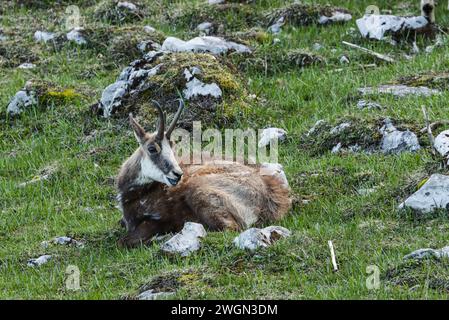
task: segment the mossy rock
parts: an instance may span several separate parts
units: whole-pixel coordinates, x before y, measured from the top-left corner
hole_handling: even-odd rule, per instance
[[[141,4],[135,1],[131,2],[138,8],[136,10],[132,10],[124,7],[118,7],[120,0],[104,0],[99,3],[95,8],[94,14],[94,18],[98,21],[114,24],[121,24],[131,22],[139,21],[143,19],[145,15]]]
[[[28,81],[25,85],[26,90],[34,92],[36,97],[38,101],[38,106],[63,105],[75,101],[82,97],[82,95],[78,93],[73,89],[67,88],[63,88],[60,86],[47,81],[34,79]]]
[[[228,3],[217,5],[210,5],[203,3],[200,4],[188,5],[184,8],[173,11],[168,15],[169,22],[182,27],[186,27],[193,31],[200,23],[209,22],[213,24],[214,34],[218,34],[222,35],[225,31],[229,32],[233,31],[244,30],[257,25],[263,20],[263,14],[257,11],[255,7],[250,5],[238,3]]]
[[[318,22],[321,16],[331,16],[336,11],[346,13],[350,13],[347,9],[336,7],[329,5],[301,4],[303,3],[294,3],[289,5],[282,8],[276,9],[268,13],[265,18],[267,26],[271,25],[277,22],[280,18],[284,18],[285,23],[294,26],[306,26],[314,24],[318,24]]]
[[[31,46],[27,44],[20,40],[12,40],[8,39],[0,42],[0,67],[16,67],[23,63],[29,63],[36,62],[39,58],[40,50],[35,46]]]
[[[449,88],[449,72],[442,72],[440,73],[430,72],[428,73],[424,73],[416,75],[406,76],[400,78],[395,82],[397,83],[415,87],[424,86],[435,89],[448,90]]]
[[[358,146],[362,150],[366,152],[373,152],[377,150],[383,137],[379,129],[383,126],[385,118],[377,117],[365,119],[361,119],[353,116],[349,116],[337,120],[333,125],[324,121],[316,127],[313,133],[308,133],[303,135],[299,145],[301,149],[309,153],[313,156],[318,156],[330,151],[335,146],[340,143],[342,149],[350,149],[351,147]],[[409,130],[417,134],[419,139],[423,139],[419,125],[408,121],[392,121],[398,130]],[[336,133],[330,131],[334,128],[345,123],[349,123],[348,127]]]
[[[125,107],[119,112],[126,115],[131,111],[137,113],[144,123],[154,123],[156,111],[150,105],[151,100],[157,100],[169,113],[168,121],[177,109],[178,105],[178,99],[186,87],[187,81],[183,71],[195,68],[201,72],[194,75],[197,79],[207,84],[216,83],[222,91],[222,95],[219,99],[211,96],[200,96],[194,97],[187,101],[187,105],[182,117],[178,124],[185,129],[192,129],[192,121],[202,121],[204,125],[221,127],[232,125],[238,116],[249,108],[246,101],[247,91],[240,78],[237,71],[232,65],[226,64],[219,58],[209,54],[201,53],[165,53],[156,58],[150,65],[146,65],[146,69],[161,65],[158,73],[145,80],[144,89],[126,99]]]
[[[148,33],[144,32],[143,27],[130,26],[128,27],[104,27],[93,29],[87,29],[83,31],[85,33],[88,44],[87,43],[88,48],[102,54],[105,58],[117,63],[128,63],[133,60],[137,59],[142,56],[141,50],[139,50],[138,45],[144,41],[151,41],[160,45],[166,38],[164,34],[158,31]]]

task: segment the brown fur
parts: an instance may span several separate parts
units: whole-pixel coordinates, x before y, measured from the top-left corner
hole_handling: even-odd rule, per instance
[[[261,222],[278,220],[288,212],[290,205],[289,191],[277,178],[270,176],[261,176],[257,166],[251,167],[235,163],[228,165],[205,165],[183,166],[184,175],[180,183],[174,187],[168,187],[158,182],[132,187],[127,190],[120,187],[128,185],[124,182],[128,176],[135,176],[131,169],[124,165],[118,179],[124,219],[127,225],[128,234],[119,241],[121,245],[130,247],[143,243],[148,243],[154,235],[170,232],[176,232],[182,229],[185,222],[189,221],[201,223],[210,230],[242,230],[248,227],[252,223],[246,215],[254,215],[256,224]]]

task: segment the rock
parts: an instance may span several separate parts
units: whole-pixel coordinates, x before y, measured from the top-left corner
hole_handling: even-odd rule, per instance
[[[386,119],[384,122],[384,125],[380,130],[383,136],[381,143],[381,151],[386,154],[395,154],[407,151],[412,152],[416,151],[420,149],[420,147],[417,136],[412,132],[408,130],[404,131],[400,131],[395,128],[390,119]]]
[[[247,46],[230,41],[227,41],[221,38],[210,36],[205,36],[203,37],[197,37],[192,39],[188,41],[184,41],[180,39],[173,37],[169,37],[163,42],[162,47],[162,51],[175,52],[192,52],[201,53],[205,52],[214,54],[218,55],[221,54],[225,54],[231,51],[234,51],[240,53],[250,53],[251,51]]]
[[[206,231],[202,225],[197,223],[190,222],[186,222],[181,232],[177,234],[170,239],[161,246],[161,250],[167,253],[172,254],[178,254],[184,257],[187,256],[196,251],[200,249],[200,238],[204,238],[206,235]]]
[[[261,132],[260,138],[258,143],[258,147],[261,148],[268,146],[272,140],[278,140],[283,141],[285,140],[287,136],[287,132],[283,129],[270,127],[270,128],[263,129],[262,134]]]
[[[108,86],[103,92],[100,100],[100,104],[103,110],[103,117],[109,117],[114,112],[116,108],[120,107],[122,103],[122,99],[127,92],[128,88],[128,82],[120,80]]]
[[[282,165],[278,163],[262,163],[259,169],[259,171],[260,175],[267,176],[273,176],[279,179],[284,187],[289,188],[289,184],[285,173]]]
[[[429,96],[441,94],[440,90],[432,89],[422,86],[416,86],[416,87],[404,85],[382,85],[378,87],[371,87],[359,88],[358,91],[363,95],[388,94],[398,97],[405,97],[411,95],[429,97]]]
[[[330,134],[335,135],[339,134],[344,131],[351,126],[351,123],[349,122],[344,122],[340,124],[331,129]]]
[[[316,132],[322,126],[326,124],[326,121],[324,119],[320,119],[310,128],[306,135],[309,136],[310,136]]]
[[[402,203],[399,205],[399,209],[409,208],[418,213],[423,214],[430,213],[437,209],[449,209],[449,176],[438,174],[433,174],[423,186],[417,191]]]
[[[382,40],[386,34],[391,34],[410,33],[421,30],[430,24],[424,16],[412,17],[402,17],[390,15],[384,15],[370,14],[356,20],[357,26],[362,36],[368,38],[373,39]]]
[[[278,34],[281,32],[281,28],[284,24],[285,22],[285,18],[282,16],[272,25],[268,28],[268,31],[272,33],[277,35]]]
[[[9,115],[14,116],[20,114],[24,109],[37,105],[38,102],[36,96],[35,92],[26,90],[27,89],[21,89],[23,90],[18,91],[9,103],[7,107],[7,111]]]
[[[42,247],[47,248],[50,244],[63,245],[73,245],[80,248],[84,248],[84,242],[80,241],[77,240],[70,237],[64,236],[58,236],[60,237],[56,237],[49,241],[43,241],[41,244]]]
[[[351,20],[352,18],[351,14],[336,10],[338,11],[334,11],[331,16],[325,16],[327,15],[320,16],[319,20],[318,21],[319,24],[324,24],[340,22],[346,22]]]
[[[154,27],[147,25],[145,26],[143,27],[145,28],[143,28],[146,33],[152,33],[156,32],[156,29]]]
[[[47,263],[48,261],[52,259],[52,256],[50,255],[42,255],[40,257],[28,260],[27,265],[27,266],[31,267],[40,266]]]
[[[17,68],[20,69],[32,69],[36,67],[36,65],[32,63],[24,63],[20,64]]]
[[[314,49],[312,50],[318,51],[322,49],[323,47],[323,45],[319,43],[314,43],[312,48]]]
[[[382,106],[379,104],[375,102],[372,102],[364,100],[359,100],[357,103],[357,107],[360,109],[382,109]]]
[[[212,32],[213,28],[213,24],[209,22],[204,22],[202,23],[201,23],[195,28],[199,31],[205,34],[205,35],[209,35]]]
[[[188,69],[184,69],[184,74],[187,80],[186,87],[183,91],[183,95],[187,100],[191,100],[193,98],[200,96],[211,96],[218,99],[222,97],[222,92],[220,88],[216,83],[206,84],[194,77]]]
[[[159,300],[168,298],[174,295],[176,293],[172,292],[154,292],[153,288],[149,290],[147,290],[139,294],[136,298],[138,300]]]
[[[340,152],[342,147],[342,145],[340,142],[332,148],[331,152],[332,154],[336,154]]]
[[[411,259],[420,260],[428,258],[437,258],[435,259],[449,258],[449,246],[447,246],[440,249],[435,250],[435,249],[428,248],[420,249],[414,251],[407,255],[402,259],[406,260]]]
[[[349,58],[346,56],[344,55],[340,57],[339,62],[342,64],[349,64],[350,62]]]
[[[34,34],[34,39],[38,42],[42,42],[46,43],[49,41],[56,39],[56,34],[51,32],[41,31],[36,31]]]
[[[81,28],[75,28],[66,34],[67,41],[68,40],[74,42],[79,45],[83,45],[87,44],[87,41],[82,32],[84,30]]]
[[[442,132],[435,138],[434,145],[435,148],[438,153],[440,153],[447,161],[448,166],[449,164],[449,130],[446,130]]]
[[[117,4],[117,8],[122,9],[126,9],[131,11],[132,12],[136,12],[138,9],[136,5],[130,2],[118,2]]]
[[[263,229],[256,228],[252,228],[248,229],[235,238],[233,242],[238,248],[242,249],[246,249],[252,251],[262,247],[262,248],[267,247],[275,242],[280,239],[288,237],[292,234],[288,229],[278,226],[271,226]]]
[[[222,4],[226,1],[224,0],[208,0],[208,3],[209,5]]]

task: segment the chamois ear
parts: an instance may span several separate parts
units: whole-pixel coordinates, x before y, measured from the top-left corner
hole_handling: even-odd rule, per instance
[[[135,135],[136,139],[140,145],[144,144],[145,140],[146,133],[142,126],[134,119],[132,113],[130,113],[129,116],[129,121]]]

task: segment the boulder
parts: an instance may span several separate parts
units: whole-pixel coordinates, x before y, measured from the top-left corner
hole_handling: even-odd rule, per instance
[[[384,122],[384,125],[380,130],[383,136],[381,143],[381,151],[386,154],[395,154],[407,151],[412,152],[419,150],[420,148],[419,142],[416,134],[408,130],[404,131],[399,131],[392,123],[390,119],[386,119]]]
[[[267,247],[275,242],[280,239],[288,237],[292,234],[288,229],[278,226],[270,226],[263,229],[256,228],[252,228],[248,229],[235,238],[233,242],[238,248],[253,251],[259,248]]]
[[[430,213],[438,209],[449,210],[449,176],[440,174],[433,174],[421,188],[399,205],[399,209],[403,209],[408,208],[420,214],[425,214]]]
[[[161,251],[171,254],[179,255],[183,257],[187,256],[196,251],[200,249],[200,239],[206,237],[206,231],[202,225],[197,223],[190,222],[186,222],[181,232],[177,234],[170,239],[161,246]]]

